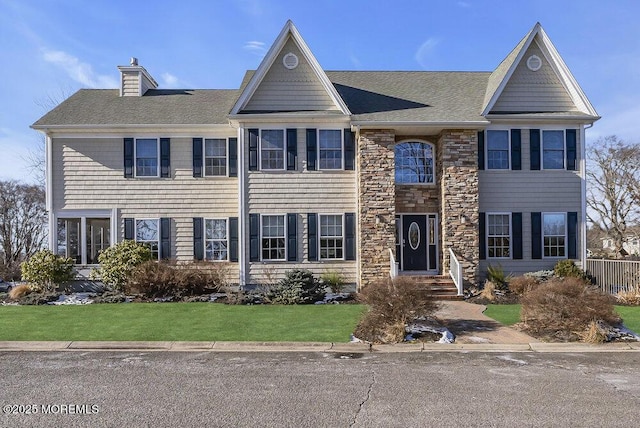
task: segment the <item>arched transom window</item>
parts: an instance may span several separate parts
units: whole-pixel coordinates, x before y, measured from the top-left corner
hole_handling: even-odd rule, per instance
[[[434,183],[434,153],[432,144],[417,142],[406,142],[395,145],[395,179],[396,183]]]

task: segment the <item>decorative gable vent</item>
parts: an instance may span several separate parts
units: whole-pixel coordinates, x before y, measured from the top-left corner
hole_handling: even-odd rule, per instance
[[[534,71],[534,72],[539,70],[542,66],[542,62],[541,58],[536,55],[532,55],[527,59],[526,64],[529,70]]]
[[[141,96],[145,94],[148,89],[155,89],[159,86],[157,83],[144,67],[140,66],[137,58],[131,57],[129,66],[117,66],[121,73],[120,84],[120,96]]]
[[[291,52],[284,55],[283,60],[283,64],[286,68],[290,70],[295,69],[298,65],[299,61],[297,56]]]

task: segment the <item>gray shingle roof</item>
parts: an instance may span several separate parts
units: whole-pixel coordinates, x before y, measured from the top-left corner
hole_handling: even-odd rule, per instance
[[[57,125],[146,125],[162,124],[173,125],[222,124],[227,123],[227,115],[239,94],[239,90],[148,90],[143,97],[119,97],[119,90],[81,89],[33,124],[34,127]]]

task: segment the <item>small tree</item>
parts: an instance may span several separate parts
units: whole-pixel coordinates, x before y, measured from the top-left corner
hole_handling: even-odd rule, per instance
[[[96,271],[92,272],[92,277],[99,276],[104,284],[111,286],[118,290],[122,290],[130,275],[135,267],[143,263],[152,259],[152,254],[149,248],[141,244],[131,240],[126,240],[117,244],[102,251],[98,257],[100,268]]]
[[[21,265],[22,273],[22,279],[30,283],[30,287],[35,290],[43,290],[52,291],[64,282],[69,281],[73,279],[73,259],[55,255],[49,250],[41,250],[33,255]]]

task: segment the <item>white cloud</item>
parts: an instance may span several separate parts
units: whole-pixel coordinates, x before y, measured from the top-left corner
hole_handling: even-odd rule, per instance
[[[168,72],[161,73],[162,83],[161,87],[172,88],[177,88],[179,84],[179,79],[175,76]]]
[[[266,51],[267,50],[264,42],[256,41],[249,41],[244,44],[243,49],[244,49],[256,55],[261,56],[261,57],[265,55]]]
[[[77,82],[89,88],[118,88],[118,82],[114,77],[107,75],[101,75],[96,73],[90,64],[80,61],[78,58],[63,51],[43,49],[43,59],[48,62],[53,64],[65,71],[68,76]]]
[[[427,69],[429,64],[429,59],[436,46],[441,42],[435,38],[429,38],[419,47],[414,56],[415,60],[424,68]]]

